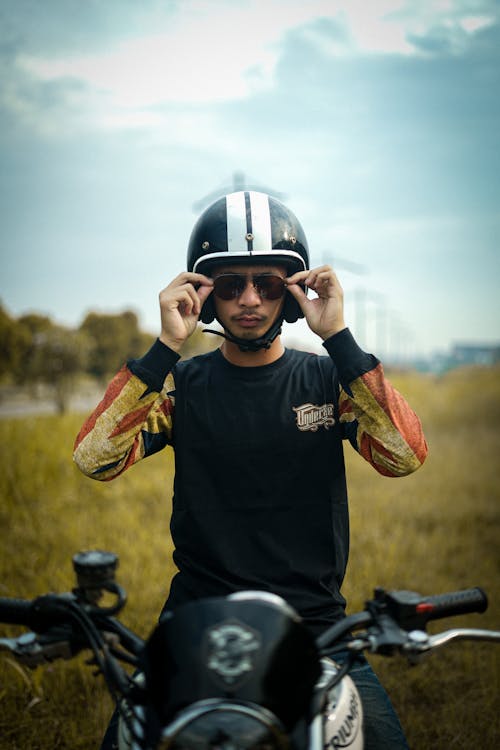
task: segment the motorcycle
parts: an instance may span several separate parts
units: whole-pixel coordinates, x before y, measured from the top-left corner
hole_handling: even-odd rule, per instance
[[[72,560],[78,583],[70,593],[42,595],[32,600],[0,598],[0,622],[25,626],[31,630],[16,637],[0,637],[0,650],[5,650],[23,665],[34,668],[60,658],[70,659],[83,650],[92,651],[91,663],[100,671],[117,708],[119,750],[316,750],[344,748],[363,750],[362,703],[349,673],[357,655],[365,651],[389,656],[398,652],[414,663],[433,650],[458,639],[500,642],[500,631],[456,627],[430,636],[425,630],[429,621],[472,612],[486,611],[487,595],[479,588],[425,597],[414,592],[377,589],[362,611],[345,617],[314,639],[292,607],[280,597],[263,591],[243,591],[231,595],[190,602],[163,616],[148,639],[143,640],[115,618],[126,604],[126,593],[116,580],[117,556],[109,552],[96,550],[77,553]],[[335,653],[349,653],[342,666],[335,662]]]

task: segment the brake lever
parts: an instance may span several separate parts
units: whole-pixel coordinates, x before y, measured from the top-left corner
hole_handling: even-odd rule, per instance
[[[378,614],[373,625],[368,629],[364,635],[370,652],[388,656],[401,649],[407,641],[407,632],[403,630],[391,616],[387,614]]]
[[[33,669],[40,665],[44,665],[58,659],[71,659],[74,655],[74,649],[72,648],[69,640],[63,640],[39,636],[32,632],[27,632],[16,638],[4,638],[0,639],[0,650],[5,650],[12,654],[17,661],[30,668]]]
[[[463,628],[453,628],[433,635],[421,630],[409,631],[407,640],[400,650],[408,659],[410,663],[414,664],[419,662],[424,655],[432,650],[440,647],[457,640],[472,640],[481,641],[500,642],[500,631],[495,631],[483,629]]]

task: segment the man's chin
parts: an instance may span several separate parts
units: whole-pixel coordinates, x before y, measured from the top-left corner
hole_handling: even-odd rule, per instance
[[[267,331],[264,329],[259,329],[259,331],[253,330],[244,329],[236,328],[238,329],[231,328],[233,329],[225,329],[231,336],[248,341],[255,340],[261,337]]]
[[[267,321],[264,323],[254,327],[248,327],[239,325],[235,323],[229,328],[227,330],[232,336],[246,340],[254,340],[263,336],[269,328]]]

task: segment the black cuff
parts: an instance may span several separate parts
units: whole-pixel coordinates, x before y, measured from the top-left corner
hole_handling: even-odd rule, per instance
[[[141,358],[130,360],[127,364],[132,373],[138,377],[149,386],[150,390],[157,392],[161,392],[166,377],[180,358],[180,355],[174,351],[157,339],[147,353]]]
[[[336,366],[341,384],[345,389],[357,378],[373,369],[379,364],[379,360],[374,356],[363,351],[356,342],[352,334],[348,328],[345,329],[325,340],[323,344]]]

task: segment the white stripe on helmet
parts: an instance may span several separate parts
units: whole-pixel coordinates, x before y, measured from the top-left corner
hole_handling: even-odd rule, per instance
[[[306,270],[306,265],[304,260],[300,254],[296,252],[287,250],[261,251],[257,251],[250,253],[245,249],[244,253],[236,256],[238,260],[243,260],[247,257],[251,257],[255,261],[262,259],[263,264],[272,262],[275,263],[294,261],[300,268],[300,270]],[[220,265],[226,263],[230,263],[232,257],[226,252],[227,251],[205,254],[196,261],[193,267],[193,272],[199,272],[200,266],[208,262],[216,262]]]
[[[272,246],[271,219],[268,195],[257,192],[249,192],[251,211],[251,229],[253,236],[253,251],[267,251],[271,250]]]
[[[245,201],[245,196],[244,192],[237,192],[226,196],[227,241],[229,253],[243,253],[248,252],[248,245],[246,239],[247,229],[247,225]]]
[[[246,192],[241,191],[226,196],[226,212],[228,251],[231,255],[257,251],[270,251],[272,247],[271,217],[268,196],[262,193],[250,191]]]

